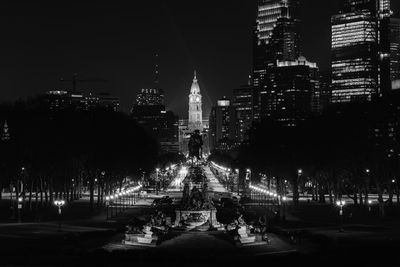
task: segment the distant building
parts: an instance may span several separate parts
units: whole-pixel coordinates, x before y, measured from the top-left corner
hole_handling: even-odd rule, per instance
[[[237,129],[236,131],[237,137],[237,142],[243,142],[248,139],[248,132],[252,126],[254,115],[254,102],[258,100],[254,99],[259,96],[255,92],[250,80],[248,85],[242,86],[233,90],[233,98],[232,105],[236,111],[236,117],[237,121],[236,125]]]
[[[391,18],[390,21],[390,61],[392,89],[400,89],[400,19],[396,18]]]
[[[210,147],[211,151],[215,149],[224,151],[229,150],[237,146],[236,123],[237,123],[236,116],[236,110],[234,106],[232,106],[230,101],[225,97],[217,101],[217,105],[212,108],[211,113],[209,119],[209,131]]]
[[[119,98],[111,95],[107,93],[101,93],[97,95],[98,99],[98,106],[102,107],[108,110],[112,110],[116,112],[118,112],[120,108],[120,102]]]
[[[164,103],[164,95],[161,89],[143,89],[137,94],[135,103],[131,110],[131,117],[136,120],[138,124],[148,131],[148,133],[158,140],[161,149],[161,153],[178,153],[179,149],[178,136],[178,124],[179,118],[171,111],[166,111]]]
[[[332,16],[331,22],[332,24],[332,103],[343,103],[355,101],[370,101],[375,98],[390,90],[390,53],[389,30],[389,22],[391,14],[389,0],[345,0],[339,14]]]
[[[97,94],[85,94],[78,92],[74,91],[56,90],[52,90],[47,92],[43,95],[39,96],[39,101],[47,108],[52,111],[59,111],[68,109],[71,110],[82,111],[86,111],[91,110],[97,108],[103,108],[109,110],[115,111],[115,112],[119,111],[120,103],[118,97],[114,97],[110,95],[105,93]]]
[[[310,117],[313,112],[319,112],[320,96],[319,73],[316,63],[308,62],[304,57],[300,57],[297,61],[278,61],[277,66],[268,70],[266,80],[260,96],[260,106],[261,114],[265,114],[265,118],[271,118],[284,126],[295,126],[300,122]]]
[[[164,106],[164,94],[162,90],[153,88],[154,89],[143,89],[137,94],[136,101],[136,106]]]

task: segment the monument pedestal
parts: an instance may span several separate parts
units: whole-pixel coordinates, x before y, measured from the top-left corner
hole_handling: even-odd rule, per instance
[[[239,242],[242,244],[247,244],[254,243],[256,240],[256,236],[251,235],[251,236],[247,233],[247,229],[246,226],[240,226],[239,230],[238,228]]]
[[[204,231],[208,230],[211,226],[217,229],[220,225],[216,218],[216,209],[211,209],[209,210],[194,211],[188,210],[176,210],[176,215],[175,219],[174,226],[177,227],[181,226],[182,229],[188,231],[196,229],[200,231]]]
[[[125,238],[122,242],[126,245],[146,246],[150,246],[152,247],[156,246],[156,241],[157,243],[158,238],[157,236],[153,236],[153,232],[151,231],[151,227],[147,226],[146,226],[144,230],[144,234],[128,234],[130,233],[125,234]]]

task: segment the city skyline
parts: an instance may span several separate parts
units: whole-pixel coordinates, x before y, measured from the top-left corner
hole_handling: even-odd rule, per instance
[[[256,266],[261,265],[296,266],[396,266],[400,227],[400,0],[216,0],[191,1],[175,0],[131,1],[125,4],[121,0],[73,1],[18,1],[0,0],[1,50],[0,131],[0,235],[2,241],[0,265],[127,266]]]
[[[153,87],[154,71],[154,54],[159,52],[160,74],[160,86],[165,92],[167,109],[172,110],[181,116],[186,117],[187,106],[181,104],[191,83],[191,78],[194,68],[198,71],[200,85],[203,91],[204,113],[208,114],[213,103],[224,95],[231,97],[232,90],[246,83],[252,64],[252,29],[256,13],[256,1],[214,3],[208,0],[198,4],[192,9],[190,4],[172,3],[157,1],[151,4],[142,3],[134,9],[130,6],[121,2],[101,1],[94,3],[83,3],[73,2],[69,5],[51,4],[34,5],[27,2],[22,5],[17,5],[11,1],[3,1],[0,6],[4,13],[0,16],[4,30],[2,48],[4,52],[2,73],[3,87],[0,101],[11,101],[43,93],[50,90],[67,88],[67,84],[59,82],[60,78],[69,79],[75,72],[84,80],[105,80],[78,84],[78,89],[93,88],[98,92],[108,92],[120,98],[122,111],[128,112],[133,104],[136,93],[143,88]],[[323,4],[318,1],[301,1],[299,14],[302,23],[301,32],[301,47],[307,59],[317,63],[321,70],[329,70],[330,60],[330,17],[337,9],[335,1]],[[398,14],[399,3],[392,1],[392,9]]]

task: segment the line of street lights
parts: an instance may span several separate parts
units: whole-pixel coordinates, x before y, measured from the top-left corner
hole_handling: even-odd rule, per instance
[[[266,197],[270,197],[274,200],[277,200],[278,204],[282,209],[282,218],[285,219],[286,219],[286,203],[288,199],[286,196],[277,194],[278,193],[274,192],[271,191],[258,186],[250,185],[249,184],[249,189],[254,191]]]
[[[225,173],[226,177],[227,176],[231,173],[233,173],[237,175],[237,193],[238,195],[240,190],[239,181],[239,174],[240,170],[237,168],[233,170],[229,168],[227,168],[216,163],[212,161],[210,161],[210,162],[212,166],[220,171],[226,172]],[[246,181],[247,183],[250,179],[251,174],[251,170],[250,169],[246,169]],[[228,190],[228,186],[227,184],[227,188]]]
[[[111,204],[118,204],[120,214],[125,208],[126,199],[128,196],[128,205],[135,204],[136,204],[136,202],[135,193],[139,191],[142,187],[141,183],[138,186],[123,190],[117,193],[106,196],[106,218],[107,220],[112,217],[113,217],[113,211],[111,208],[111,213],[110,215],[109,208],[110,206],[113,207]],[[116,209],[116,211],[115,215],[119,214],[118,213],[118,209]]]

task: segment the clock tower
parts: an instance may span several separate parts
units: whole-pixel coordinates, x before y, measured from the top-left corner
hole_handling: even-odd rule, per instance
[[[202,97],[200,93],[200,89],[197,78],[196,71],[194,73],[194,77],[193,82],[191,87],[191,91],[189,97],[189,112],[188,127],[190,131],[200,130],[201,131],[203,130],[202,119]]]

